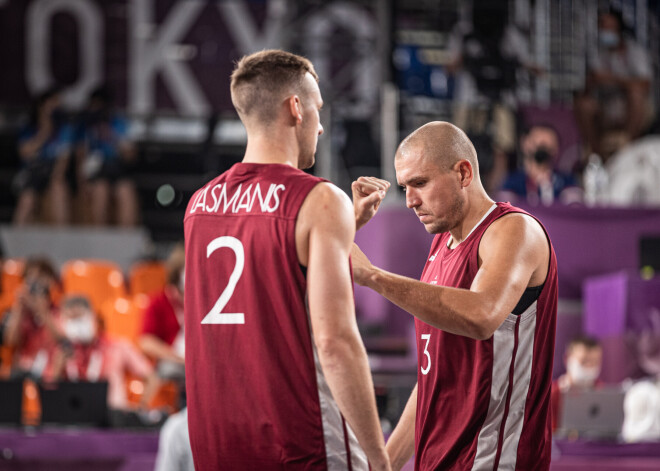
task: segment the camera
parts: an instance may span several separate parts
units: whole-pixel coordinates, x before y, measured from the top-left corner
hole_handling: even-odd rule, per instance
[[[37,282],[33,282],[28,285],[28,291],[30,295],[41,296],[49,296],[50,292],[49,286],[43,283]]]

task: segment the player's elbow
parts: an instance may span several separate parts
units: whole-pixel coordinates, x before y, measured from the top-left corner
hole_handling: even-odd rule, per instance
[[[315,338],[315,342],[319,359],[324,369],[333,368],[340,368],[346,361],[351,361],[362,347],[361,342],[356,341],[351,334],[339,334],[337,335],[320,335]]]
[[[499,326],[494,315],[486,310],[482,310],[473,317],[471,319],[468,326],[468,336],[477,340],[486,340],[492,337]]]

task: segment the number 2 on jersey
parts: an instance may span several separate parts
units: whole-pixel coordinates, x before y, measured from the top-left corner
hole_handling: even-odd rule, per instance
[[[426,344],[425,344],[423,353],[426,357],[427,359],[427,363],[426,367],[420,366],[420,367],[422,374],[426,375],[430,371],[431,363],[431,357],[429,352],[428,351],[428,347],[430,339],[431,334],[422,334],[421,337],[422,340],[426,340]]]
[[[231,274],[227,285],[213,307],[202,321],[202,324],[245,324],[245,318],[244,313],[223,313],[222,311],[231,297],[242,274],[245,260],[243,244],[236,238],[229,236],[223,236],[215,239],[210,242],[207,247],[207,259],[211,256],[215,250],[224,247],[230,248],[236,254],[236,264]]]

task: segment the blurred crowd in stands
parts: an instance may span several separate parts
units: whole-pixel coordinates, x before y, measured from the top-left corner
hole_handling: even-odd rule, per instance
[[[17,144],[22,166],[12,183],[19,197],[13,219],[15,224],[24,225],[40,221],[46,221],[58,225],[70,224],[74,220],[88,224],[105,225],[112,223],[122,226],[134,226],[138,220],[138,205],[136,191],[130,176],[130,168],[136,156],[135,147],[128,137],[128,121],[114,110],[112,95],[109,89],[102,87],[92,92],[84,109],[72,120],[63,113],[61,107],[61,91],[56,88],[50,89],[35,98],[28,121],[20,131]],[[75,202],[71,199],[75,189],[78,197]]]
[[[185,406],[184,342],[183,329],[183,271],[185,265],[183,247],[177,244],[166,261],[139,261],[132,266],[126,280],[120,269],[114,263],[98,260],[73,260],[66,263],[58,272],[47,257],[37,256],[26,260],[10,259],[4,261],[2,271],[0,334],[1,351],[0,380],[25,381],[23,423],[32,424],[39,421],[38,399],[32,393],[35,384],[63,381],[76,382],[107,382],[110,418],[113,425],[152,425]]]
[[[572,110],[544,108],[524,103],[515,94],[517,78],[524,74],[542,78],[548,71],[535,63],[521,32],[506,20],[507,10],[489,1],[474,1],[472,23],[459,23],[454,27],[449,43],[450,61],[446,69],[456,78],[453,121],[467,132],[477,147],[487,189],[496,199],[532,205],[572,204],[603,205],[615,202],[631,205],[660,205],[660,200],[644,182],[631,182],[617,198],[612,197],[613,180],[632,180],[644,173],[660,174],[660,138],[652,137],[644,149],[643,169],[628,155],[642,137],[659,132],[653,102],[653,71],[649,52],[634,40],[619,11],[612,9],[600,11],[598,18],[598,44],[589,52],[585,84],[575,93]],[[615,172],[608,171],[616,161],[622,159],[636,167]],[[570,131],[578,130],[578,142],[568,142]]]
[[[458,21],[448,36],[446,73],[454,79],[451,121],[467,132],[477,148],[486,190],[496,199],[532,205],[579,204],[659,205],[660,197],[650,175],[660,177],[660,138],[652,136],[659,128],[653,93],[653,64],[648,50],[635,40],[621,13],[613,9],[602,10],[598,16],[597,44],[587,46],[585,82],[575,91],[572,109],[535,105],[533,100],[519,98],[517,91],[521,76],[543,78],[551,72],[535,62],[528,39],[510,20],[509,11],[497,2],[474,0],[470,21]],[[17,146],[22,166],[12,182],[17,199],[13,220],[18,226],[38,222],[133,226],[139,222],[140,204],[132,174],[138,155],[136,143],[131,141],[129,120],[116,110],[111,89],[105,86],[92,91],[83,109],[62,111],[60,89],[52,88],[35,98],[29,117],[19,132]],[[359,149],[372,149],[355,143]]]

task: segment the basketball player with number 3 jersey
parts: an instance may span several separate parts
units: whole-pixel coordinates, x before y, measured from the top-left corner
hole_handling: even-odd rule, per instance
[[[496,203],[488,197],[481,183],[476,151],[465,133],[448,122],[431,122],[415,131],[400,144],[395,159],[397,181],[406,193],[406,205],[413,209],[428,232],[436,234],[420,281],[393,274],[373,266],[357,247],[351,253],[356,283],[370,287],[415,316],[418,357],[418,380],[402,415],[386,446],[394,469],[400,469],[414,453],[416,471],[447,470],[548,470],[550,465],[551,437],[550,397],[557,307],[557,262],[548,234],[536,218],[507,203]]]
[[[313,165],[318,137],[323,131],[318,114],[323,103],[312,64],[306,59],[283,51],[269,50],[247,56],[238,61],[231,80],[232,100],[247,131],[248,141],[244,160],[199,189],[190,200],[184,220],[186,255],[185,316],[187,393],[189,430],[195,466],[199,470],[349,470],[390,470],[377,414],[373,387],[364,347],[356,326],[349,259],[356,223],[349,198],[332,184],[299,170]],[[375,192],[370,202],[376,209],[384,194]]]

